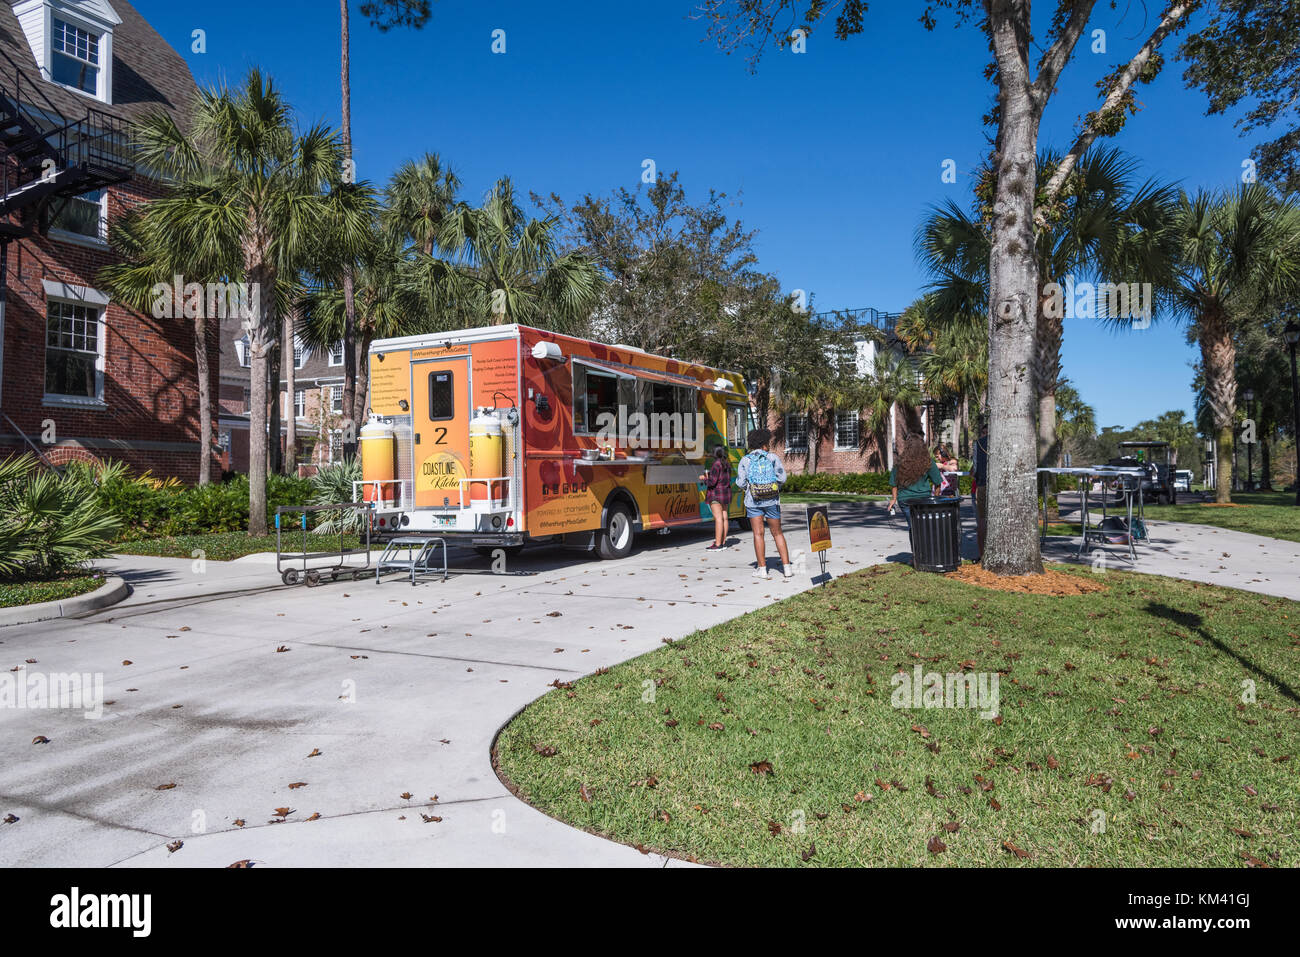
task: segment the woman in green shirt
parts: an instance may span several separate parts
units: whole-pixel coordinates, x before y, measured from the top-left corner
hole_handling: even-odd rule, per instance
[[[904,437],[897,461],[890,474],[891,496],[889,507],[892,513],[901,503],[904,514],[910,525],[910,503],[932,497],[936,488],[942,484],[943,478],[921,436],[909,433]]]

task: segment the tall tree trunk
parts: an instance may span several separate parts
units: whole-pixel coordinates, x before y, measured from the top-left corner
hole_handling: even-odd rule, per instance
[[[1271,457],[1270,438],[1272,434],[1272,424],[1261,415],[1260,448],[1261,452],[1261,470],[1260,483],[1258,487],[1259,491],[1272,491],[1271,478]]]
[[[1229,326],[1221,309],[1215,307],[1203,313],[1198,324],[1198,335],[1207,395],[1214,418],[1218,441],[1218,464],[1216,479],[1216,503],[1230,504],[1233,478],[1233,450],[1235,442],[1236,381],[1235,372],[1236,349]]]
[[[1028,3],[990,2],[989,27],[999,63],[1023,65],[1015,74],[1000,69],[1000,124],[993,164],[997,179],[993,210],[994,228],[990,260],[989,373],[990,450],[988,470],[990,503],[982,567],[1002,576],[1041,573],[1037,508],[1034,359],[1039,286],[1033,222],[1039,113],[1028,77]]]
[[[198,412],[200,420],[200,446],[199,485],[208,485],[211,481],[212,445],[212,424],[209,355],[206,318],[200,309],[194,320],[195,349],[197,384]]]
[[[344,351],[344,383],[343,406],[345,413],[343,428],[343,453],[345,458],[356,455],[358,422],[362,421],[355,415],[358,369],[356,350],[356,318],[353,267],[350,261],[344,263],[342,278],[345,312],[343,341]],[[341,136],[346,168],[351,182],[356,180],[351,131],[350,60],[350,29],[348,0],[340,0],[341,36]]]
[[[357,352],[356,359],[357,374],[356,379],[356,387],[352,417],[359,427],[364,425],[368,419],[368,351],[374,336],[363,328],[360,333],[360,339],[356,345]],[[350,408],[346,405],[346,392],[344,409]]]
[[[811,474],[816,474],[818,466],[818,455],[821,436],[820,422],[816,414],[807,414],[806,420],[808,435],[808,454],[806,460],[806,473]]]
[[[282,343],[282,356],[286,354],[291,357],[284,361],[284,376],[286,384],[286,426],[284,448],[284,473],[292,476],[296,471],[297,439],[296,384],[296,362],[293,356],[298,315],[300,308],[295,302],[283,320]]]
[[[268,388],[270,402],[269,427],[269,455],[268,470],[273,473],[279,473],[282,469],[282,427],[284,403],[281,390],[281,368],[284,357],[284,345],[281,340],[270,352],[268,364],[269,381]]]
[[[266,505],[269,437],[268,430],[268,388],[270,380],[269,343],[274,327],[274,294],[262,291],[274,289],[274,270],[262,260],[246,268],[247,279],[258,289],[258,314],[249,329],[250,373],[249,490],[249,535],[260,536],[267,534]],[[255,222],[250,232],[255,238],[258,234]]]

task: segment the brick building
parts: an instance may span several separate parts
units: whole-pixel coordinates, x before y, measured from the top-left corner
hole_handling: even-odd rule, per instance
[[[340,341],[328,349],[317,349],[296,340],[294,347],[295,380],[293,396],[288,394],[286,378],[280,382],[281,423],[287,422],[287,416],[292,413],[296,422],[297,461],[300,466],[315,467],[337,461],[342,458],[343,384],[343,345]]]
[[[129,124],[158,109],[170,111],[182,122],[197,89],[184,61],[125,0],[17,0],[0,3],[0,159],[0,230],[6,299],[0,318],[0,454],[36,449],[55,466],[71,459],[121,459],[137,469],[196,480],[200,453],[194,329],[191,319],[154,319],[113,302],[96,277],[114,259],[106,241],[111,223],[128,208],[159,195],[159,185],[135,166],[127,145]],[[210,395],[218,397],[219,328],[209,323]]]
[[[794,473],[829,473],[884,472],[892,467],[894,450],[902,430],[920,431],[930,445],[936,444],[946,409],[926,395],[919,409],[911,410],[895,404],[882,428],[874,433],[869,426],[869,413],[859,409],[823,409],[819,415],[824,427],[820,430],[815,455],[810,455],[810,444],[816,431],[804,412],[783,413],[774,407],[779,404],[779,396],[769,412],[767,427],[773,434],[773,448],[781,457],[788,471]],[[885,351],[895,360],[912,361],[901,343],[888,334],[884,345],[866,338],[854,342],[856,371],[859,376],[867,376],[875,366],[877,355]],[[895,315],[870,311],[886,332],[891,333]]]

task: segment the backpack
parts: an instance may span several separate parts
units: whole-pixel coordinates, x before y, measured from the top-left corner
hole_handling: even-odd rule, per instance
[[[757,451],[750,454],[750,460],[747,472],[747,487],[753,501],[757,504],[779,498],[779,486],[773,461],[766,452]]]

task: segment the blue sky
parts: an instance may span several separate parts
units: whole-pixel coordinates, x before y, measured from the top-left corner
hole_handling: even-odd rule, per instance
[[[984,152],[991,87],[981,74],[989,55],[979,31],[944,21],[930,34],[917,23],[919,1],[875,0],[867,15],[864,34],[841,43],[824,28],[809,37],[805,54],[770,50],[751,76],[740,53],[727,56],[706,40],[704,24],[689,19],[694,0],[540,3],[433,0],[433,19],[423,31],[377,32],[354,10],[352,24],[353,131],[359,176],[380,183],[405,159],[436,150],[462,174],[465,198],[476,199],[500,175],[511,175],[521,192],[558,193],[567,200],[637,184],[647,157],[663,172],[676,169],[693,198],[718,188],[739,201],[734,213],[758,233],[759,264],[790,288],[813,293],[816,307],[902,309],[918,295],[925,282],[912,254],[912,236],[927,207],[951,197],[968,204],[971,172]],[[337,4],[227,0],[219,5],[176,4],[167,0],[134,0],[138,9],[187,60],[200,84],[237,80],[254,64],[270,72],[304,120],[338,123],[340,112]],[[1173,407],[1191,411],[1192,350],[1179,327],[1160,321],[1144,332],[1116,335],[1083,320],[1067,320],[1064,370],[1098,412],[1099,425],[1130,425]],[[1155,84],[1139,91],[1142,109],[1112,142],[1142,159],[1142,174],[1194,188],[1235,185],[1252,143],[1238,137],[1230,117],[1205,117],[1203,93],[1183,88],[1181,64],[1172,61]],[[1093,17],[1107,31],[1105,55],[1081,45],[1043,120],[1042,146],[1068,147],[1077,115],[1096,104],[1094,82],[1134,51],[1151,27],[1144,18],[1159,5],[1124,2]],[[493,30],[505,30],[506,53],[492,53]],[[957,183],[940,180],[946,159],[956,162]],[[206,53],[192,52],[194,30],[205,30]]]

